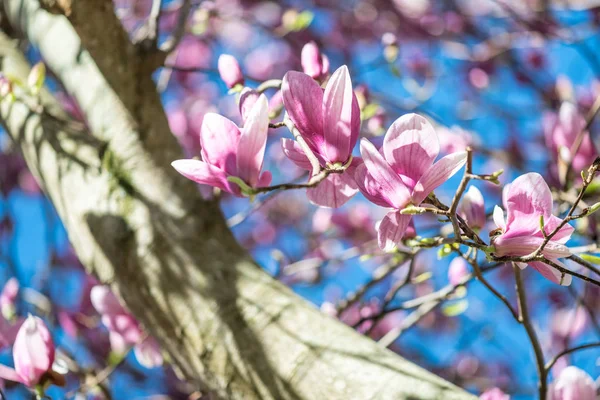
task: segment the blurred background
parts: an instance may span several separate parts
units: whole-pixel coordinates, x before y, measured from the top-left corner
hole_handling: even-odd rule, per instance
[[[537,171],[555,186],[561,185],[552,124],[563,102],[573,102],[585,116],[600,92],[600,1],[475,0],[211,1],[194,1],[188,19],[184,39],[155,76],[173,132],[189,157],[199,155],[199,132],[205,112],[217,112],[240,123],[238,105],[217,71],[218,56],[231,53],[240,63],[248,86],[254,87],[269,79],[281,79],[287,70],[302,70],[300,57],[303,46],[312,41],[329,60],[332,71],[343,64],[348,65],[363,114],[361,135],[380,145],[388,125],[404,113],[418,112],[435,122],[444,154],[473,147],[476,174],[505,170],[500,179],[505,184],[524,172]],[[476,281],[409,325],[406,320],[413,310],[405,302],[448,286],[448,267],[453,258],[435,249],[420,252],[413,266],[416,282],[399,290],[382,313],[382,305],[408,272],[409,265],[400,265],[372,284],[374,272],[391,261],[377,249],[374,225],[386,212],[358,195],[340,209],[321,209],[309,203],[302,190],[261,196],[253,201],[222,195],[222,208],[235,235],[265,269],[315,305],[375,339],[391,340],[390,348],[410,360],[477,394],[496,385],[517,399],[534,399],[537,378],[532,350],[523,328],[517,324],[504,306]],[[15,277],[20,287],[15,305],[17,315],[42,314],[51,328],[57,345],[83,369],[100,370],[112,366],[105,391],[80,389],[81,380],[70,376],[65,390],[54,387],[47,392],[53,399],[68,398],[189,398],[191,390],[167,367],[145,368],[130,351],[124,359],[112,352],[108,335],[89,299],[94,278],[87,275],[72,251],[63,225],[5,133],[0,134],[0,285]],[[575,279],[571,288],[552,284],[530,268],[524,271],[530,307],[547,358],[572,345],[600,340],[598,317],[600,289]],[[264,168],[273,172],[275,183],[299,180],[304,173],[283,156],[278,139],[290,136],[284,129],[271,129]],[[114,0],[114,8],[133,38],[150,15],[151,0]],[[567,365],[576,365],[596,378],[600,373],[598,349],[590,349],[561,358],[551,377]],[[489,273],[488,279],[514,302],[511,266],[502,266]],[[588,245],[598,240],[595,219],[579,221],[571,246]],[[182,1],[164,1],[160,25],[163,40],[175,26]],[[500,202],[501,187],[477,180],[489,213]],[[432,236],[445,227],[431,216],[416,217],[417,235]],[[49,75],[48,82],[74,117],[79,118],[77,107]],[[435,193],[448,204],[461,176],[456,176]],[[27,398],[26,390],[6,382],[8,399]],[[282,105],[278,91],[267,91],[274,112]],[[346,306],[344,300],[358,288],[366,288],[356,301]],[[0,363],[11,364],[10,348],[2,349]],[[35,48],[28,49],[32,63],[40,60]],[[597,123],[590,127],[591,138],[597,138]],[[481,236],[496,227],[489,221]],[[209,197],[212,190],[201,188]]]

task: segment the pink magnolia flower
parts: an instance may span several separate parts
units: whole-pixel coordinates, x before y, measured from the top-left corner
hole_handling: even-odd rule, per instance
[[[55,356],[55,347],[49,331],[44,323],[39,317],[30,316],[25,321],[19,330],[17,334],[13,349],[14,369],[0,364],[0,378],[21,383],[29,387],[33,387],[42,381],[51,371]]]
[[[551,384],[548,393],[548,400],[597,400],[595,381],[584,371],[574,366],[568,366],[562,370],[557,380]]]
[[[145,338],[145,334],[136,319],[124,309],[117,298],[112,292],[108,286],[98,285],[93,287],[90,293],[91,301],[94,307],[101,316],[102,324],[109,330],[109,338],[112,350],[118,353],[125,353],[130,347],[134,346],[134,353],[139,363],[147,368],[151,368],[162,365],[163,360],[158,344],[153,338],[149,337]]]
[[[551,233],[563,220],[552,215],[552,194],[542,176],[536,173],[527,173],[517,178],[510,184],[506,185],[503,191],[503,203],[508,215],[505,221],[503,210],[499,206],[495,207],[493,217],[495,223],[502,233],[493,239],[496,256],[527,256],[536,250],[544,240],[540,227],[540,216],[544,217],[545,224],[544,229],[547,234]],[[545,257],[562,266],[559,258],[567,257],[571,254],[565,244],[569,239],[574,230],[568,223],[553,237],[545,247],[542,253]],[[528,263],[550,281],[567,286],[571,284],[571,276],[567,274],[563,277],[560,271],[540,261],[534,261]],[[520,267],[524,268],[526,264],[518,263]]]
[[[390,127],[385,136],[382,149],[378,151],[368,140],[361,139],[361,153],[364,163],[356,168],[355,178],[361,192],[374,204],[394,209],[383,218],[378,227],[378,240],[380,248],[387,251],[392,250],[402,238],[413,216],[400,214],[400,210],[410,205],[420,205],[432,191],[456,173],[466,163],[466,152],[452,153],[433,163],[440,151],[438,139],[433,127],[424,117],[414,114],[407,114],[397,119]]]
[[[463,196],[459,208],[459,213],[466,221],[471,228],[476,229],[482,229],[486,222],[486,217],[483,197],[480,191],[474,186],[470,186]]]
[[[326,76],[329,71],[329,61],[327,57],[321,53],[316,43],[312,41],[303,46],[301,53],[301,62],[304,73],[313,78],[318,80]]]
[[[579,171],[583,170],[593,163],[598,154],[590,137],[589,131],[584,131],[582,143],[571,161],[571,150],[579,134],[584,130],[586,122],[584,118],[579,112],[575,104],[568,102],[563,102],[559,110],[558,115],[554,113],[548,113],[544,115],[542,122],[546,144],[552,151],[553,158],[558,164],[559,177],[563,178],[567,165],[571,163],[576,176],[578,175]]]
[[[460,284],[465,277],[470,274],[467,261],[462,257],[455,257],[450,263],[448,271],[448,277],[449,281],[452,285],[456,285]]]
[[[500,389],[495,387],[487,390],[483,393],[480,395],[479,399],[482,400],[510,400],[510,396],[506,394]]]
[[[19,281],[15,277],[11,277],[6,283],[0,294],[0,309],[3,316],[8,319],[11,319],[15,312],[15,304],[19,290]]]
[[[346,165],[351,159],[351,153],[358,139],[360,128],[360,112],[347,67],[342,65],[330,78],[324,91],[312,78],[303,73],[291,71],[284,76],[282,87],[283,101],[289,117],[323,168],[333,165]],[[352,171],[359,162],[355,160],[346,172],[339,174],[331,174],[316,187],[307,190],[307,196],[315,204],[327,207],[340,207],[359,191],[352,177]],[[287,139],[282,139],[282,145],[285,155],[300,168],[312,171],[311,163],[297,142]]]
[[[244,81],[244,77],[238,62],[232,55],[224,54],[219,57],[218,62],[218,70],[222,80],[224,81],[229,88],[233,88],[235,86],[239,84],[243,85]]]
[[[204,116],[200,136],[202,161],[192,159],[176,160],[171,165],[183,176],[198,183],[216,187],[242,198],[240,186],[229,181],[233,177],[238,178],[251,188],[266,186],[271,182],[271,172],[261,172],[266,145],[268,130],[268,104],[265,96],[261,95],[248,114],[243,129],[238,128],[232,121],[218,114],[209,113]]]

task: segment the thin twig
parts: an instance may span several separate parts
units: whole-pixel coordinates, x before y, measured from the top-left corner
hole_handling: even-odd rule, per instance
[[[547,374],[557,361],[561,357],[574,352],[585,349],[597,347],[600,347],[600,342],[593,342],[595,343],[590,343],[577,346],[563,350],[554,357],[545,365],[545,370]]]
[[[174,30],[171,35],[171,37],[164,42],[161,46],[160,50],[167,54],[171,53],[178,45],[184,36],[186,31],[186,27],[187,19],[191,9],[191,0],[182,0],[182,4],[179,13],[178,19]]]
[[[513,268],[515,277],[515,284],[517,295],[519,310],[519,317],[518,321],[524,326],[533,348],[535,356],[537,370],[538,372],[538,386],[539,400],[546,400],[547,388],[547,371],[544,365],[544,355],[538,338],[529,315],[524,285],[522,281],[520,268],[515,264],[513,264]]]

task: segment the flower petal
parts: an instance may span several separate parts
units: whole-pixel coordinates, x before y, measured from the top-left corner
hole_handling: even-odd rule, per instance
[[[300,168],[310,171],[312,170],[312,166],[308,158],[305,154],[300,146],[295,140],[285,138],[281,138],[281,143],[282,149],[286,157],[289,159]]]
[[[394,207],[382,193],[382,188],[369,173],[364,163],[357,167],[354,174],[356,183],[362,194],[371,202],[382,207]]]
[[[367,139],[362,139],[360,148],[364,163],[370,175],[377,184],[379,195],[386,200],[386,202],[395,208],[400,209],[405,207],[410,199],[410,194],[408,189],[397,174],[393,170],[376,148]]]
[[[443,157],[430,167],[420,179],[415,186],[413,194],[413,201],[415,204],[419,204],[435,189],[451,177],[462,168],[466,161],[467,153],[465,152],[456,152]]]
[[[552,237],[552,241],[558,243],[565,244],[569,240],[571,236],[575,229],[570,225],[566,224]],[[548,235],[555,230],[557,226],[561,224],[563,220],[553,215],[552,214],[545,224],[545,230]]]
[[[403,236],[408,226],[412,216],[408,215],[403,215],[396,211],[392,211],[385,216],[379,224],[378,229],[378,243],[380,248],[385,251],[390,251],[397,247],[397,243],[399,243]]]
[[[500,206],[496,205],[493,212],[493,218],[494,222],[498,228],[500,228],[504,231],[506,228],[506,222],[504,216],[504,212]]]
[[[268,101],[264,94],[259,97],[248,115],[238,143],[237,156],[237,169],[239,177],[253,188],[258,182],[259,175],[262,168],[267,139],[269,119],[268,114]]]
[[[8,367],[4,365],[0,364],[0,379],[2,379],[15,382],[22,382],[21,379],[17,373],[15,369]]]
[[[494,240],[494,245],[496,249],[496,254],[500,256],[508,255],[513,256],[524,256],[528,255],[537,249],[542,243],[544,239],[540,237],[527,236],[513,237],[506,237],[506,235],[501,235]],[[556,259],[570,256],[571,254],[570,250],[562,244],[551,241],[546,244],[542,253],[546,257],[550,259]]]
[[[237,176],[236,160],[239,140],[241,133],[237,126],[230,120],[218,114],[212,113],[207,113],[203,119],[200,136],[200,139],[202,148],[201,152],[203,161],[224,171],[230,175]]]
[[[181,175],[197,183],[204,184],[219,188],[228,192],[233,193],[232,189],[227,179],[227,174],[222,170],[205,162],[191,159],[174,160],[171,164]]]
[[[324,154],[327,160],[332,163],[339,162],[344,162],[348,159],[357,140],[360,121],[359,116],[360,112],[356,98],[353,91],[350,75],[346,66],[342,66],[332,75],[328,82],[324,92],[322,108],[323,118],[323,128],[325,143]]]
[[[161,366],[163,363],[163,358],[158,344],[154,338],[148,337],[140,343],[134,346],[134,353],[137,360],[143,367],[148,368],[153,368]]]
[[[543,215],[546,220],[549,220],[552,210],[552,196],[549,187],[541,175],[537,173],[528,173],[518,177],[511,183],[509,188],[503,193],[505,202],[507,209],[507,225],[510,230],[514,221],[521,226],[524,216],[536,216],[539,221],[539,216]]]
[[[529,265],[535,269],[547,279],[555,283],[559,284],[563,286],[569,286],[572,281],[572,276],[568,274],[563,275],[560,271],[553,267],[542,262],[530,262]]]
[[[315,204],[323,207],[338,208],[344,204],[358,192],[357,186],[349,171],[347,171],[341,174],[330,174],[325,180],[321,182],[314,188],[307,189],[307,196],[310,201]]]
[[[403,175],[409,178],[411,182],[410,187],[414,185],[432,165],[440,150],[438,138],[432,125],[422,116],[413,113],[406,114],[399,118],[391,125],[386,134],[383,145],[383,151],[385,158],[392,167],[396,173]]]
[[[316,81],[304,73],[294,71],[290,71],[284,76],[281,89],[285,108],[291,120],[310,146],[315,150],[321,146],[324,140],[323,135],[322,107],[323,101],[323,91]]]

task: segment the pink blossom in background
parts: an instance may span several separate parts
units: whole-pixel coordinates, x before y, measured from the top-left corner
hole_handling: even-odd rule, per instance
[[[19,330],[24,320],[22,319],[18,319],[12,322],[4,318],[4,316],[0,315],[0,350],[10,347],[14,343]]]
[[[505,220],[503,210],[497,205],[494,210],[494,221],[497,227],[501,229],[501,234],[493,239],[496,256],[525,256],[536,250],[544,240],[540,227],[540,216],[544,217],[545,226],[544,227],[547,234],[551,233],[563,220],[552,214],[553,201],[551,191],[542,176],[536,173],[527,173],[515,179],[512,183],[505,186],[503,193],[503,202],[507,215]],[[548,259],[566,268],[558,259],[567,257],[571,254],[565,244],[570,238],[575,228],[567,224],[553,237],[545,247],[542,253]],[[545,277],[553,282],[568,286],[571,282],[571,276],[567,274],[563,277],[560,271],[540,261],[534,261],[528,263]],[[518,263],[519,267],[524,268],[526,264]]]
[[[486,222],[486,217],[483,196],[477,187],[471,185],[467,191],[464,194],[459,205],[459,213],[465,220],[470,227],[477,230],[483,228]]]
[[[388,251],[393,249],[402,238],[413,216],[400,214],[400,210],[411,204],[417,206],[421,204],[431,192],[456,173],[466,163],[466,152],[459,152],[448,155],[434,163],[439,153],[439,142],[433,127],[425,118],[416,114],[406,114],[395,121],[386,133],[382,149],[378,151],[375,146],[365,139],[361,140],[361,153],[364,163],[356,168],[355,178],[360,190],[367,199],[380,206],[393,209],[382,220],[378,228],[378,242],[381,249]]]
[[[303,73],[291,71],[285,75],[282,85],[283,100],[288,115],[313,153],[319,161],[321,169],[333,164],[346,165],[351,158],[352,151],[357,141],[360,129],[360,112],[347,67],[342,65],[330,78],[324,91],[315,80]],[[343,174],[331,174],[316,187],[307,190],[307,195],[310,201],[320,206],[337,208],[344,204],[358,192],[351,172],[358,163],[355,160]],[[296,141],[289,139],[282,139],[283,150],[287,157],[299,167],[308,171],[313,170],[310,161]]]
[[[153,368],[162,365],[162,356],[159,348],[154,339],[145,335],[136,319],[124,309],[117,298],[112,292],[108,286],[98,285],[93,287],[90,293],[91,301],[94,307],[101,316],[103,325],[108,329],[111,346],[112,350],[117,353],[122,354],[129,350],[133,346],[136,358],[141,365],[147,368]]]
[[[501,389],[497,388],[491,388],[482,393],[479,398],[481,400],[510,400],[510,396],[504,393]]]
[[[567,102],[563,102],[559,110],[558,114],[552,113],[546,113],[542,119],[542,123],[546,144],[551,150],[553,160],[557,163],[556,168],[561,179],[562,179],[568,165],[572,163],[572,169],[575,177],[579,176],[579,172],[588,168],[594,161],[598,154],[588,131],[583,132],[583,138],[578,150],[571,161],[571,151],[577,138],[584,129],[586,123],[584,118],[573,103]]]
[[[2,314],[5,318],[10,319],[14,316],[16,309],[15,305],[17,298],[20,286],[19,282],[16,277],[11,277],[5,284],[0,294],[0,309]]]
[[[448,280],[452,285],[456,285],[460,284],[463,279],[470,274],[468,263],[463,257],[455,257],[450,263],[448,271]]]
[[[552,335],[560,339],[565,339],[574,338],[583,333],[588,323],[588,315],[586,311],[583,307],[578,307],[574,309],[566,308],[556,310],[552,313],[551,326]]]
[[[30,315],[22,324],[16,336],[13,348],[14,369],[0,364],[0,378],[21,383],[29,387],[33,387],[38,384],[45,375],[51,371],[55,356],[55,347],[50,333],[45,324],[39,317],[35,317]]]
[[[238,62],[232,55],[224,54],[219,57],[218,62],[218,70],[222,80],[223,80],[230,89],[237,85],[244,85],[244,77]]]
[[[597,400],[597,396],[596,394],[597,388],[593,379],[585,371],[573,366],[568,366],[561,371],[557,379],[553,382],[551,384],[548,391],[548,400]]]
[[[253,107],[242,129],[238,128],[234,123],[221,115],[210,113],[205,115],[200,136],[202,147],[201,153],[202,161],[191,159],[177,160],[172,163],[173,167],[185,177],[198,183],[213,186],[240,197],[243,196],[240,187],[236,184],[229,181],[228,177],[235,177],[240,179],[252,188],[270,185],[272,175],[268,171],[261,173],[267,138],[268,124],[268,106],[266,97],[262,95]]]
[[[304,73],[317,80],[325,78],[329,71],[329,61],[326,55],[323,55],[315,42],[310,42],[305,44],[301,52],[301,62]]]
[[[438,135],[440,146],[440,152],[444,154],[454,153],[460,151],[465,151],[468,146],[474,144],[474,138],[472,133],[457,126],[447,127],[443,126],[439,126],[435,128]]]

